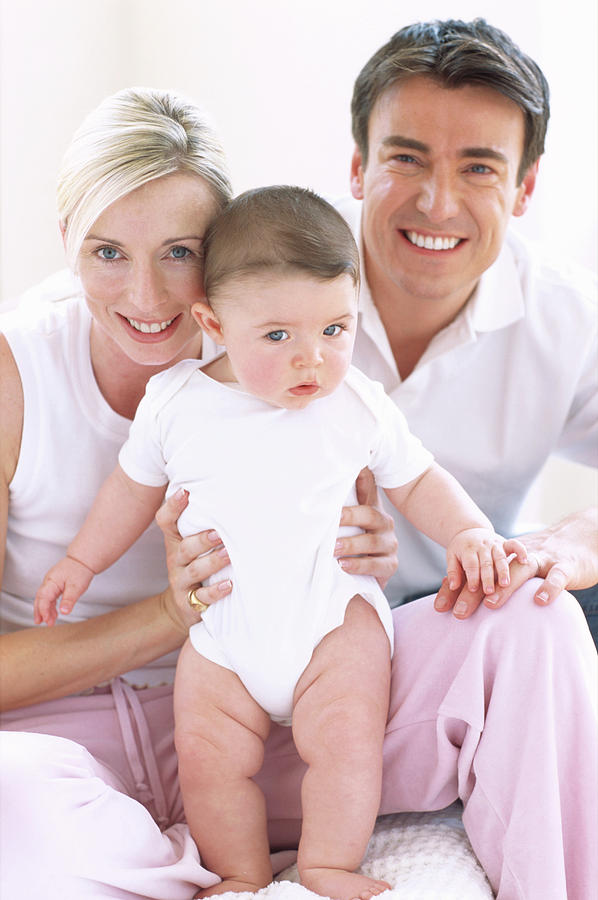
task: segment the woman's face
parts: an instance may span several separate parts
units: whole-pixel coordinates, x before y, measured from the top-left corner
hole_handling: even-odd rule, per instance
[[[117,358],[148,366],[165,367],[183,358],[198,356],[201,346],[201,334],[191,314],[191,305],[203,297],[202,243],[206,229],[218,208],[208,184],[199,177],[191,174],[176,173],[151,181],[113,203],[96,220],[83,242],[77,261],[77,267],[88,306],[93,317],[93,363],[97,368],[105,357],[112,365]]]

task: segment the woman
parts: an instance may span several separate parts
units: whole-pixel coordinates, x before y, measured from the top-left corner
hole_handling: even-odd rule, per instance
[[[83,296],[5,317],[0,338],[1,530],[6,539],[2,584],[2,728],[31,733],[1,740],[11,795],[24,812],[24,782],[37,809],[27,824],[27,854],[33,847],[37,865],[29,871],[12,848],[3,854],[2,893],[15,899],[54,889],[60,897],[113,896],[192,897],[197,885],[211,883],[184,826],[172,739],[171,688],[177,651],[197,616],[185,603],[177,605],[168,587],[162,534],[154,526],[105,578],[65,628],[34,629],[31,600],[45,570],[60,554],[81,523],[105,474],[111,469],[150,376],[186,357],[209,357],[213,352],[190,315],[191,304],[202,296],[202,238],[207,225],[231,194],[224,157],[216,136],[197,108],[170,93],[130,89],[108,99],[83,123],[66,154],[59,180],[58,203],[66,255],[81,283]],[[197,599],[208,604],[230,592],[228,580],[204,589],[198,584],[229,562],[216,534],[201,534],[180,544],[174,525],[187,500],[173,499],[161,514],[175,581],[181,579],[183,597],[195,585]],[[346,539],[346,554],[371,554],[343,564],[382,577],[394,568],[395,540],[389,518],[370,506],[346,510],[345,523],[363,526],[370,533]],[[126,822],[128,854],[119,873],[123,837],[118,824]],[[74,771],[71,797],[58,785]],[[3,791],[3,812],[13,807]]]
[[[190,318],[190,304],[201,295],[201,241],[209,220],[230,195],[222,154],[214,136],[193,107],[161,92],[128,90],[104,102],[81,127],[67,154],[60,179],[59,206],[67,257],[80,278],[83,296],[29,312],[30,323],[15,314],[3,321],[0,348],[0,528],[7,536],[2,586],[2,759],[0,765],[2,895],[15,900],[39,896],[75,900],[100,897],[186,900],[218,879],[203,869],[183,818],[173,745],[171,684],[175,656],[194,617],[184,599],[194,585],[200,602],[214,602],[227,593],[228,585],[199,588],[199,583],[228,562],[216,535],[204,534],[180,542],[174,525],[186,501],[175,497],[161,515],[172,591],[168,589],[160,533],[151,528],[121,562],[98,578],[65,627],[32,629],[32,598],[44,572],[61,557],[115,458],[149,377],[184,357],[211,355]],[[394,610],[395,644],[390,713],[386,732],[381,812],[441,808],[461,797],[468,836],[499,898],[585,896],[594,876],[594,810],[586,803],[596,778],[591,669],[596,656],[578,603],[566,593],[544,610],[532,602],[537,581],[529,580],[500,611],[483,607],[465,621],[435,613],[431,597]],[[297,846],[303,767],[284,727],[272,728],[259,783],[267,798],[271,845],[275,850]],[[342,523],[364,527],[368,533],[342,540],[343,566],[387,577],[395,549],[386,518],[368,505],[345,510]]]

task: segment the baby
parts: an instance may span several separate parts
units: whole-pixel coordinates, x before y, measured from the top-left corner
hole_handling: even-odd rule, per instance
[[[379,894],[390,886],[357,873],[376,819],[381,789],[383,740],[387,718],[393,634],[391,612],[375,578],[346,574],[333,558],[341,510],[360,470],[368,465],[394,505],[421,531],[447,548],[449,583],[490,592],[509,581],[507,553],[526,554],[519,542],[503,540],[455,480],[437,464],[408,429],[404,417],[379,386],[350,365],[356,327],[359,268],[358,251],[348,226],[332,207],[310,191],[275,186],[248,192],[235,199],[213,224],[205,238],[205,301],[191,308],[200,327],[226,351],[205,366],[189,359],[151,378],[115,470],[103,486],[67,557],[49,571],[35,599],[36,621],[55,622],[57,599],[62,595],[61,612],[69,612],[94,575],[112,564],[143,533],[166,495],[184,487],[190,500],[178,523],[182,536],[215,528],[230,554],[233,592],[206,610],[181,651],[175,683],[175,734],[186,817],[204,864],[223,879],[197,895],[257,890],[272,881],[264,797],[255,782],[272,720],[290,725],[299,754],[308,766],[302,785],[303,824],[297,862],[302,883],[315,892],[342,900]]]

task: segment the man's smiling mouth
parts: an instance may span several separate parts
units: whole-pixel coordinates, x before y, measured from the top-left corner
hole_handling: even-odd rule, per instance
[[[458,237],[450,236],[434,236],[421,234],[415,231],[405,231],[402,232],[410,243],[420,248],[425,249],[439,251],[452,250],[461,243],[462,239]]]

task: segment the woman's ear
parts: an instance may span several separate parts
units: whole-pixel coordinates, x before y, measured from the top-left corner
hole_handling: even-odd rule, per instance
[[[191,312],[197,323],[201,328],[216,344],[223,345],[225,344],[222,328],[219,320],[213,310],[206,302],[198,301],[192,305]]]

